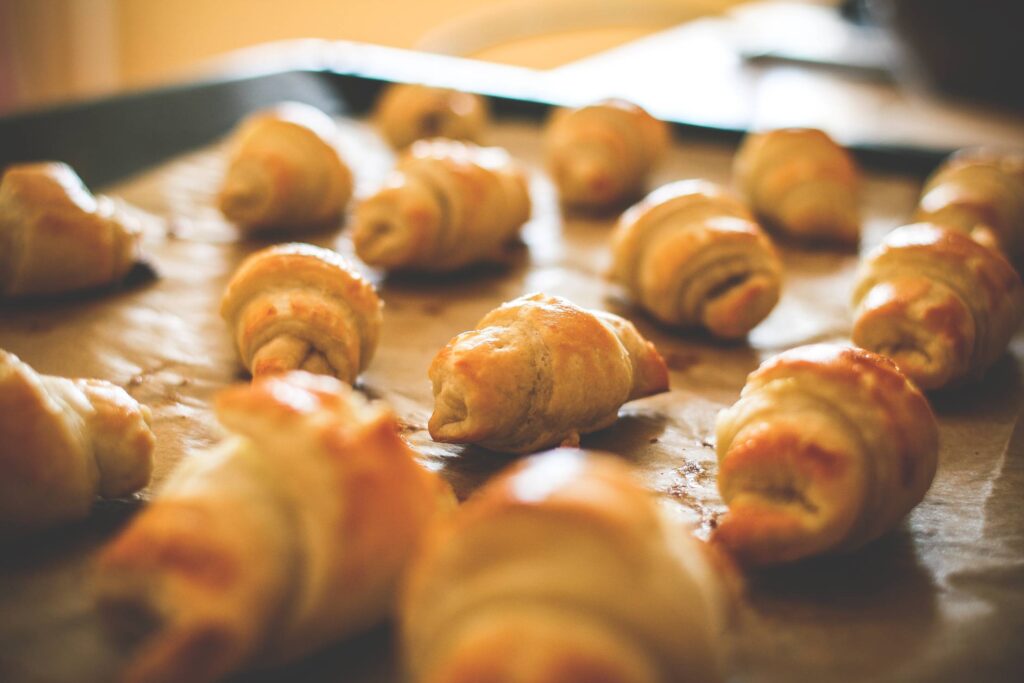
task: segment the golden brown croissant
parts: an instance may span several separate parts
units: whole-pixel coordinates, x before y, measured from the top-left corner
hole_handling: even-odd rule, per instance
[[[0,185],[0,296],[11,297],[54,294],[94,288],[120,281],[138,259],[138,244],[141,234],[140,226],[117,209],[109,198],[91,194],[74,171],[64,163],[44,162],[15,165],[7,168]]]
[[[779,129],[748,135],[744,140],[735,158],[734,169],[738,184],[754,212],[770,226],[793,237],[807,240],[856,244],[860,235],[859,172],[851,155],[820,129]]]
[[[283,244],[264,249],[247,258],[233,276],[222,299],[221,314],[231,327],[244,365],[256,376],[299,369],[321,374],[331,374],[351,384],[372,359],[379,337],[382,304],[372,284],[363,278],[336,252],[306,244]]]
[[[853,298],[856,318],[852,338],[857,345],[891,358],[902,371],[924,389],[935,389],[963,379],[980,377],[1005,351],[1024,314],[1024,288],[1017,273],[1000,254],[981,245],[964,234],[948,228],[922,223],[895,229],[862,264]]]
[[[214,681],[245,665],[285,661],[375,624],[391,612],[398,578],[426,527],[455,505],[449,489],[434,475],[416,464],[413,452],[398,435],[395,415],[385,406],[367,402],[347,386],[331,377],[296,372],[257,379],[252,385],[225,390],[216,400],[217,416],[234,435],[210,451],[189,456],[170,477],[149,506],[101,553],[97,572],[98,602],[114,629],[139,641],[123,679],[130,681]]]
[[[488,112],[485,100],[476,94],[415,84],[396,84],[387,88],[379,99],[374,116],[376,124],[386,139],[396,148],[403,148],[420,139],[439,137],[478,141],[488,122]]]
[[[389,269],[452,270],[497,256],[508,242],[513,239],[530,214],[530,203],[524,171],[500,148],[485,148],[450,140],[418,140],[404,156],[382,190],[359,205],[356,212],[353,239],[358,256],[369,264]]]
[[[692,180],[673,183],[660,188],[622,215],[613,238],[612,278],[625,286],[637,303],[659,320],[670,325],[705,328],[718,337],[731,338],[743,336],[767,316],[779,299],[781,264],[771,243],[745,207],[713,183]]]
[[[669,141],[668,129],[665,123],[654,118],[642,108],[625,100],[611,99],[577,109],[558,109],[550,120],[545,135],[545,156],[562,199],[567,205],[596,209],[604,209],[628,201],[640,193],[654,164]]]
[[[925,184],[915,216],[915,220],[940,224],[970,235],[985,245],[998,247],[1011,259],[1019,259],[1024,253],[1024,154],[982,149],[963,150],[955,154],[937,169]]]
[[[934,477],[937,460],[937,425],[925,398],[891,361],[868,351],[834,345],[814,345],[795,348],[768,360],[749,376],[738,403],[720,413],[717,421],[718,486],[729,511],[719,523],[713,537],[746,563],[765,564],[789,562],[820,553],[853,551],[890,530],[923,498]]]
[[[233,135],[231,160],[218,198],[220,210],[231,221],[247,232],[274,229],[305,229],[329,227],[338,221],[353,192],[352,174],[336,149],[337,128],[332,119],[320,110],[305,104],[290,102],[257,113],[244,121]]]
[[[585,310],[564,299],[536,293],[508,302],[487,314],[474,329],[456,336],[435,356],[429,371],[436,406],[428,424],[431,436],[440,442],[473,443],[498,451],[520,453],[536,451],[553,445],[578,443],[579,435],[605,428],[616,420],[618,411],[624,402],[668,390],[667,366],[652,344],[644,339],[630,322],[608,312]]]
[[[118,386],[101,380],[77,379],[40,375],[12,354],[0,349],[0,533],[0,538],[16,536],[87,517],[97,496],[112,498],[126,496],[145,487],[150,479],[155,438],[149,426],[150,413]]]
[[[405,660],[415,683],[660,683],[708,682],[722,680],[722,641],[727,595],[710,549],[695,538],[633,478],[631,470],[611,456],[557,449],[522,461],[486,484],[444,525],[434,529],[413,562],[402,594],[400,614]]]

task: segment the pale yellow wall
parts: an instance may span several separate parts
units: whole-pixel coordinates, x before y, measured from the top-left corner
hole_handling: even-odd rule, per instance
[[[32,102],[58,99],[72,89],[71,63],[69,45],[70,30],[68,13],[64,10],[62,2],[26,2],[22,0],[0,0],[0,76],[11,91],[5,90],[4,95],[8,99]],[[14,102],[0,102],[8,105]]]
[[[292,0],[176,0],[164,2],[151,0],[123,0],[119,3],[120,37],[124,80],[131,84],[168,74],[188,63],[233,49],[273,40],[312,37],[355,40],[400,47],[411,47],[422,34],[445,17],[477,7],[482,0]]]

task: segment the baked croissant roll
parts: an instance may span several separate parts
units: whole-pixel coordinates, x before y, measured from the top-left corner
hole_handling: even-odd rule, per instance
[[[101,380],[65,378],[38,374],[14,355],[0,349],[0,533],[0,539],[19,536],[87,517],[97,497],[119,498],[144,488],[150,480],[155,439],[149,425],[151,413],[116,385]]]
[[[417,140],[438,137],[478,141],[489,119],[486,101],[478,95],[445,88],[432,87],[418,84],[395,84],[385,90],[378,101],[374,115],[375,124],[391,145],[396,148],[404,148]]]
[[[498,256],[529,217],[531,208],[524,172],[503,149],[478,147],[469,143],[438,139],[416,142],[399,162],[395,170],[379,192],[361,203],[356,210],[353,238],[357,254],[366,263],[383,268],[447,271]]]
[[[255,377],[297,369],[335,376],[351,384],[371,360],[377,345],[382,316],[382,304],[372,284],[361,276],[336,252],[311,245],[298,243],[271,246],[248,257],[238,269],[229,283],[221,303],[221,314],[232,330],[243,364]]]
[[[925,398],[891,361],[866,350],[830,345],[812,345],[793,349],[768,360],[750,375],[737,403],[719,413],[717,424],[718,487],[729,511],[719,522],[712,538],[747,563],[764,565],[789,562],[817,554],[852,551],[888,532],[923,498],[934,477],[937,460],[937,425]]]
[[[428,426],[434,440],[453,443],[474,443],[493,450],[514,453],[533,452],[556,444],[575,445],[582,435],[614,424],[619,409],[624,402],[668,390],[667,366],[655,347],[641,336],[632,323],[610,313],[583,309],[560,297],[536,294],[508,302],[487,314],[474,329],[456,336],[436,355],[429,370],[435,404]]]
[[[978,378],[1002,355],[1024,315],[1024,288],[1016,271],[999,253],[984,247],[960,232],[931,224],[915,224],[894,230],[861,266],[853,298],[855,321],[852,337],[855,344],[891,358],[903,372],[924,389],[935,389],[967,378]]]
[[[1001,249],[1010,259],[1019,260],[1024,253],[1024,153],[1000,152],[988,149],[967,149],[955,154],[937,169],[925,184],[915,215],[915,220],[940,224],[970,235],[983,244]]]
[[[244,121],[233,135],[231,159],[218,198],[219,208],[226,218],[246,231],[252,232],[273,229],[311,229],[328,227],[337,223],[353,192],[353,176],[336,148],[337,127],[330,117],[315,107],[294,101],[255,114]]]
[[[591,209],[606,209],[629,200],[641,193],[650,171],[669,141],[668,127],[665,123],[653,117],[639,106],[620,99],[610,99],[577,109],[560,109],[553,114],[545,134],[545,153],[547,162],[564,204]]]
[[[713,183],[693,180],[673,183],[660,188],[622,215],[613,238],[612,249],[613,259],[612,278],[624,286],[637,303],[659,320],[669,325],[705,328],[718,337],[731,338],[743,336],[768,315],[780,297],[781,263],[771,243],[745,207]]]
[[[748,135],[743,141],[734,162],[734,172],[739,186],[754,212],[770,226],[794,238],[815,241],[856,244],[860,235],[859,172],[851,155],[820,129],[779,129]]]
[[[66,164],[54,162],[16,164],[7,169],[0,184],[0,297],[14,297],[55,294],[95,288],[121,281],[137,260],[141,229],[137,222],[124,215],[108,197],[92,195],[75,172]]]
[[[418,683],[594,683],[708,682],[722,680],[722,637],[728,596],[709,548],[695,538],[634,479],[628,467],[610,456],[570,450],[558,450],[531,457],[497,476],[466,502],[454,517],[431,533],[409,570],[400,605],[401,638],[411,680]]]
[[[335,378],[296,372],[258,379],[250,385],[226,390],[216,398],[216,414],[233,435],[208,452],[192,454],[172,474],[150,503],[101,554],[97,569],[98,604],[115,634],[136,641],[123,681],[173,681],[204,682],[217,680],[242,666],[280,663],[380,622],[392,609],[397,581],[426,527],[455,505],[449,488],[415,462],[413,452],[398,435],[396,418],[387,407],[367,401]]]

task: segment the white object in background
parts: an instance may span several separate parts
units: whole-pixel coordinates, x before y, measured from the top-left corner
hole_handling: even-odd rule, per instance
[[[948,148],[976,145],[1024,145],[1024,120],[1011,114],[968,103],[941,99],[934,95],[869,79],[857,78],[815,68],[745,62],[738,47],[751,32],[762,27],[785,26],[789,32],[810,34],[848,29],[833,9],[789,2],[766,2],[741,6],[725,17],[697,20],[548,72],[550,77],[574,88],[573,99],[594,99],[613,95],[636,101],[657,116],[714,127],[752,129],[788,126],[821,127],[842,143],[911,145],[923,147]]]

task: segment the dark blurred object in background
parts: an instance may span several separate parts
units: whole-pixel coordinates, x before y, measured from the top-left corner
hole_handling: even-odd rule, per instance
[[[1002,105],[1024,114],[1024,89],[1020,70],[1024,67],[1024,0],[852,0],[844,4],[867,8],[875,21],[892,32],[904,55],[904,67],[911,78],[920,80],[943,92]],[[848,15],[859,16],[855,7],[844,11]]]

